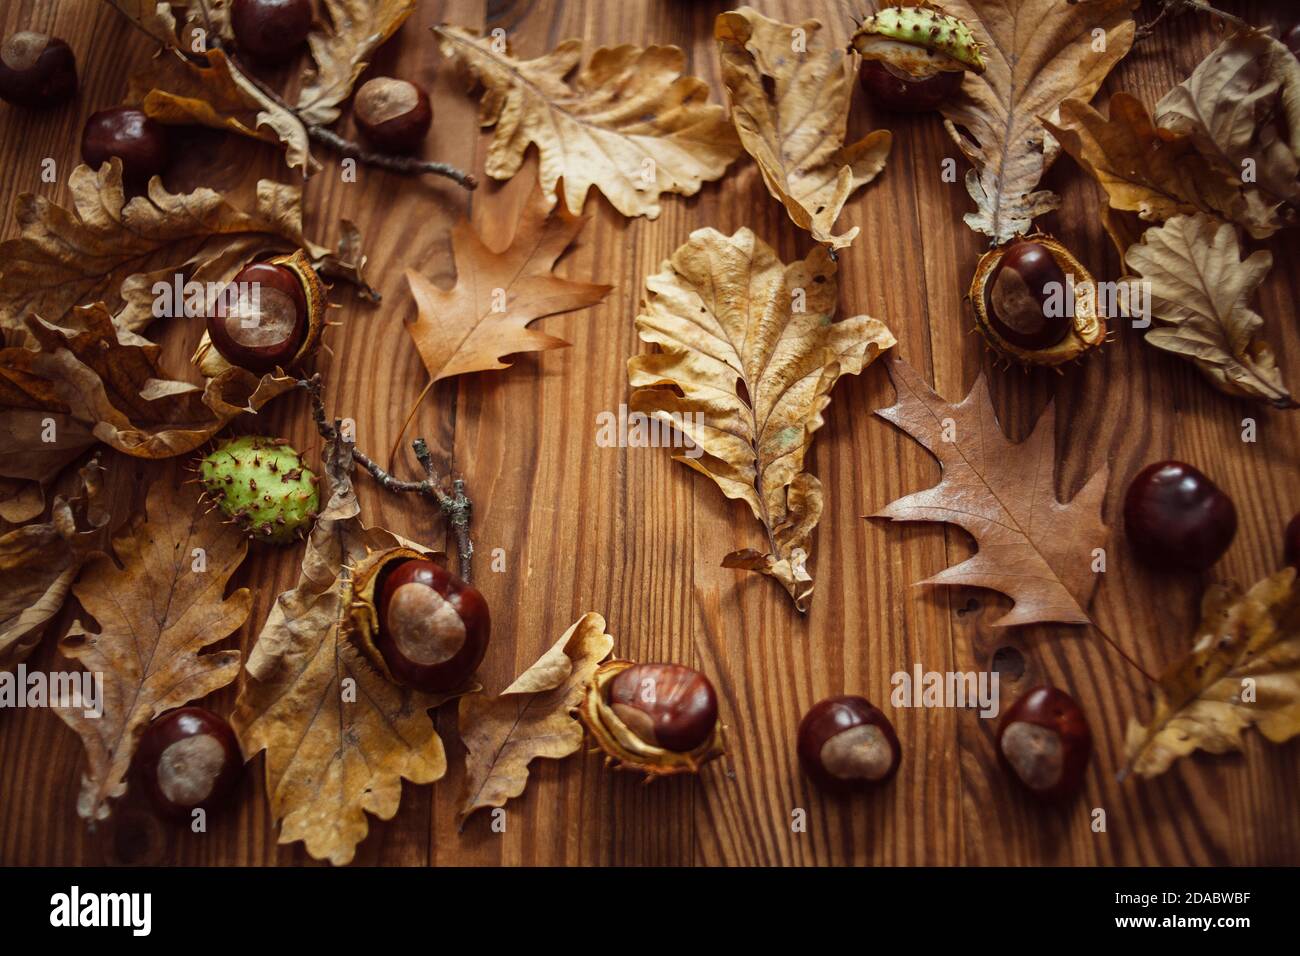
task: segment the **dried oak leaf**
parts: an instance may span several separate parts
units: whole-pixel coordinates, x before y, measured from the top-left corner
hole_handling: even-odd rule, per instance
[[[496,179],[509,179],[519,170],[530,143],[540,154],[539,177],[549,204],[562,181],[566,207],[579,212],[594,184],[622,215],[658,218],[662,192],[695,195],[704,181],[718,180],[742,150],[735,131],[720,105],[708,103],[709,86],[698,78],[681,75],[686,61],[681,48],[667,46],[598,48],[582,67],[583,41],[567,39],[549,53],[534,60],[519,60],[494,38],[485,38],[448,24],[435,29],[443,55],[453,59],[486,89],[478,112],[482,127],[497,127],[486,156],[485,173]]]
[[[1155,116],[1158,126],[1193,138],[1200,152],[1225,170],[1232,181],[1240,185],[1249,170],[1251,186],[1241,186],[1244,200],[1238,220],[1256,238],[1265,238],[1280,226],[1296,222],[1295,202],[1300,199],[1300,62],[1282,42],[1262,32],[1245,32],[1232,34],[1198,65],[1190,77],[1174,88],[1157,103]]]
[[[1154,711],[1149,726],[1130,719],[1126,743],[1128,769],[1148,779],[1166,771],[1176,759],[1199,750],[1217,754],[1243,749],[1242,732],[1254,726],[1272,743],[1282,743],[1300,734],[1300,594],[1294,569],[1287,568],[1256,583],[1244,596],[1238,588],[1216,585],[1204,597],[1201,622],[1191,653],[1164,672],[1154,690]]]
[[[427,711],[456,695],[428,695],[390,683],[352,642],[344,626],[351,605],[351,569],[370,552],[408,543],[382,529],[365,529],[352,483],[352,445],[331,443],[325,448],[325,471],[331,487],[329,499],[309,537],[298,585],[279,595],[249,657],[232,724],[247,758],[266,749],[266,787],[274,817],[281,822],[279,844],[303,841],[310,856],[340,865],[350,862],[369,829],[366,812],[386,821],[399,809],[402,779],[430,784],[446,772],[445,751]]]
[[[302,122],[312,125],[327,126],[336,121],[340,114],[339,105],[349,97],[358,78],[367,67],[370,56],[397,31],[415,9],[415,0],[322,0],[330,22],[318,25],[309,35],[308,42],[316,67],[306,78],[296,105],[296,111]]]
[[[510,238],[499,249],[488,246],[465,219],[453,227],[451,241],[457,276],[456,286],[447,291],[409,268],[405,274],[417,305],[418,317],[407,326],[432,382],[463,373],[510,367],[500,359],[510,354],[567,347],[566,341],[526,327],[535,319],[598,304],[612,287],[557,277],[551,272],[558,258],[570,246],[589,219],[572,214],[563,205],[548,214],[548,201],[536,184]]]
[[[777,579],[789,592],[800,612],[806,610],[814,587],[806,565],[822,505],[821,482],[804,469],[804,460],[838,377],[859,373],[896,340],[884,323],[864,315],[832,323],[837,304],[836,267],[825,247],[817,246],[805,260],[784,265],[773,250],[745,227],[729,237],[709,228],[695,231],[647,283],[647,298],[635,322],[641,340],[662,350],[629,359],[630,409],[677,429],[697,447],[673,457],[711,478],[728,498],[744,500],[767,532],[769,550],[744,549],[725,556],[723,566],[759,571]]]
[[[0,592],[0,670],[8,669],[26,658],[38,643],[49,620],[60,611],[80,567],[102,549],[109,516],[100,505],[103,469],[97,460],[93,460],[80,470],[81,493],[69,499],[62,496],[55,498],[49,520],[20,527],[0,536],[0,579],[5,583]]]
[[[86,565],[72,591],[84,609],[100,625],[97,633],[75,624],[60,644],[62,653],[102,679],[99,715],[80,705],[58,707],[58,715],[82,738],[89,764],[78,801],[78,815],[90,821],[105,819],[110,813],[109,800],[126,792],[126,776],[141,733],[154,716],[205,696],[237,678],[240,654],[237,650],[199,653],[237,630],[248,616],[252,600],[246,588],[225,596],[226,584],[245,557],[248,541],[236,527],[222,523],[216,515],[202,515],[190,490],[163,480],[149,488],[145,514],[139,514],[113,537],[113,551],[120,565],[104,554]]]
[[[560,759],[580,750],[584,734],[582,726],[570,713],[580,701],[598,665],[612,650],[614,638],[605,632],[606,622],[599,613],[588,612],[571,626],[553,646],[499,696],[489,699],[477,694],[463,697],[459,706],[460,732],[467,751],[465,786],[459,818],[462,825],[467,817],[480,808],[501,806],[524,791],[529,774],[528,763],[537,758]]]
[[[852,90],[852,78],[843,49],[826,49],[820,38],[821,22],[811,19],[797,26],[768,18],[746,7],[717,15],[713,32],[720,48],[723,80],[729,95],[732,118],[745,150],[755,159],[770,193],[783,204],[792,220],[818,241],[837,249],[849,246],[860,230],[858,226],[834,236],[834,224],[850,195],[882,171],[891,145],[891,133],[880,129],[849,146],[844,143]],[[805,40],[796,51],[796,30]]]
[[[1267,402],[1282,409],[1298,407],[1283,381],[1271,348],[1260,337],[1264,319],[1248,305],[1273,264],[1272,254],[1260,249],[1243,260],[1235,227],[1205,214],[1172,217],[1163,226],[1146,230],[1143,241],[1129,248],[1124,261],[1150,284],[1152,316],[1170,324],[1149,330],[1144,339],[1156,347],[1190,359],[1215,387],[1228,394]]]
[[[994,626],[1008,626],[1042,622],[1090,624],[1086,610],[1100,577],[1091,570],[1094,549],[1103,547],[1107,534],[1101,511],[1110,469],[1103,465],[1068,504],[1058,502],[1054,488],[1054,411],[1049,403],[1026,441],[1015,445],[1003,434],[982,375],[960,405],[952,405],[942,400],[906,361],[894,356],[887,365],[897,391],[896,405],[876,412],[928,449],[940,462],[943,480],[932,488],[900,498],[873,516],[902,521],[936,521],[960,525],[977,540],[978,554],[920,583],[984,587],[1004,593],[1016,603]]]
[[[1041,121],[1054,118],[1059,105],[1069,98],[1089,101],[1113,66],[1129,52],[1136,27],[1130,15],[1138,0],[1096,0],[1086,3],[1066,3],[1059,0],[943,0],[943,11],[968,23],[982,45],[987,68],[982,75],[966,74],[959,95],[942,107],[950,135],[975,167],[966,174],[966,186],[978,209],[963,218],[971,229],[989,236],[999,245],[1029,230],[1033,219],[1058,207],[1059,196],[1036,188],[1060,149]]]

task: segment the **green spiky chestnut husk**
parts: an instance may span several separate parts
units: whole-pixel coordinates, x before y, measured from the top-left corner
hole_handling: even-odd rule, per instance
[[[228,518],[246,531],[251,539],[277,544],[286,544],[305,536],[319,511],[318,477],[303,464],[300,454],[284,440],[249,434],[225,441],[198,463],[199,480],[203,487],[203,500],[213,502]]]
[[[982,75],[986,67],[981,47],[967,24],[929,4],[886,7],[865,19],[853,35],[850,45],[865,59],[878,61],[915,80],[925,79],[941,73],[966,71]]]

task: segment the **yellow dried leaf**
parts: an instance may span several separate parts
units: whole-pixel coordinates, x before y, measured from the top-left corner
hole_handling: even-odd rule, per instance
[[[459,715],[460,732],[467,751],[465,787],[459,816],[462,824],[476,809],[501,806],[524,791],[529,774],[528,765],[535,758],[561,759],[580,749],[584,734],[581,724],[569,713],[577,706],[599,663],[610,654],[614,639],[605,632],[606,622],[601,615],[590,611],[572,625],[543,656],[495,699],[472,694],[461,699]]]
[[[598,48],[582,66],[583,42],[577,39],[565,40],[551,52],[534,60],[519,60],[494,38],[483,38],[457,26],[436,27],[443,55],[455,59],[486,89],[478,111],[482,127],[496,126],[484,165],[487,176],[509,180],[519,169],[530,144],[540,153],[539,176],[547,202],[552,204],[561,178],[566,207],[581,212],[590,187],[595,185],[622,215],[658,217],[662,192],[695,195],[704,181],[718,180],[742,149],[722,106],[708,103],[709,86],[698,78],[682,75],[686,57],[678,47],[667,46]]]
[[[863,315],[832,323],[837,306],[836,267],[825,247],[817,246],[805,260],[787,265],[747,228],[729,237],[711,229],[696,230],[646,283],[648,295],[635,323],[641,339],[663,351],[634,357],[628,362],[632,410],[674,427],[698,447],[673,457],[712,479],[728,498],[745,500],[768,535],[766,551],[748,549],[726,556],[723,565],[760,571],[781,581],[801,611],[806,609],[814,586],[806,565],[822,504],[821,483],[804,469],[804,460],[835,382],[842,374],[857,374],[896,341],[884,323]]]
[[[746,151],[755,159],[770,193],[783,204],[793,221],[819,241],[836,249],[849,246],[860,230],[857,226],[838,236],[832,232],[836,220],[852,192],[874,179],[884,166],[892,142],[888,130],[875,131],[850,146],[844,143],[852,89],[852,74],[843,49],[827,49],[818,34],[823,24],[813,19],[796,26],[768,18],[746,7],[717,16],[713,33],[720,46],[723,79],[729,94],[733,121]]]
[[[371,55],[397,31],[415,9],[415,0],[322,0],[330,22],[326,25],[319,24],[309,35],[308,42],[316,68],[306,79],[297,101],[296,112],[303,123],[328,126],[337,120],[340,114],[339,105],[349,97],[358,78],[366,68]]]
[[[1130,719],[1126,747],[1130,770],[1146,778],[1165,772],[1176,759],[1200,750],[1217,754],[1243,749],[1242,732],[1254,726],[1272,743],[1282,743],[1300,734],[1300,594],[1294,569],[1288,568],[1258,582],[1243,596],[1238,589],[1215,586],[1203,600],[1202,619],[1191,653],[1168,669],[1156,685],[1153,717],[1147,726]]]

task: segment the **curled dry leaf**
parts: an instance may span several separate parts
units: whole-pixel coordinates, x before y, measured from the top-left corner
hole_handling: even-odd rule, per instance
[[[297,116],[306,124],[327,126],[336,121],[340,114],[339,105],[349,97],[357,80],[365,69],[372,54],[398,30],[414,10],[416,0],[322,0],[328,16],[328,25],[319,23],[307,38],[316,69],[307,76],[296,105]]]
[[[1272,350],[1260,337],[1264,319],[1248,305],[1273,263],[1271,254],[1260,249],[1243,260],[1235,227],[1204,214],[1175,217],[1160,227],[1146,230],[1143,241],[1129,248],[1124,261],[1150,284],[1152,315],[1169,325],[1148,330],[1144,339],[1158,348],[1189,358],[1216,387],[1227,394],[1267,402],[1279,408],[1297,407],[1281,378]]]
[[[467,751],[465,788],[459,817],[461,822],[479,808],[500,807],[524,791],[529,773],[528,764],[536,758],[561,759],[579,750],[585,732],[571,712],[578,704],[597,667],[611,652],[614,638],[605,632],[606,622],[600,614],[590,611],[573,624],[544,655],[496,698],[468,695],[459,704],[460,732]]]
[[[825,247],[816,247],[805,260],[787,265],[747,228],[729,237],[711,229],[697,230],[646,283],[648,295],[635,324],[642,340],[663,350],[629,359],[630,408],[683,433],[702,453],[673,456],[713,480],[728,498],[745,500],[768,535],[767,551],[747,549],[725,556],[724,566],[754,570],[774,577],[788,590],[800,611],[807,609],[814,585],[807,567],[812,534],[822,511],[821,483],[804,469],[804,460],[838,377],[859,373],[896,340],[884,323],[864,315],[832,323],[837,303],[836,267]]]
[[[1036,187],[1060,149],[1041,121],[1054,120],[1059,105],[1067,99],[1090,100],[1114,65],[1129,52],[1136,27],[1130,15],[1138,0],[1095,0],[1085,3],[1067,3],[1060,0],[943,0],[943,11],[968,23],[983,47],[987,67],[983,75],[966,74],[960,94],[942,108],[950,134],[974,167],[966,175],[966,186],[978,209],[964,217],[969,227],[1001,244],[1030,229],[1033,219],[1058,207],[1059,196]]]
[[[938,396],[906,361],[894,356],[886,363],[898,393],[896,405],[876,412],[928,449],[939,460],[943,478],[937,486],[894,501],[874,516],[900,521],[934,521],[955,524],[965,529],[978,543],[978,554],[920,583],[984,587],[1007,594],[1016,604],[992,626],[1008,626],[1042,622],[1090,624],[1086,610],[1100,578],[1092,569],[1095,549],[1103,547],[1107,534],[1101,511],[1109,475],[1108,465],[1095,472],[1068,505],[1058,501],[1054,487],[1054,413],[1051,404],[1045,409],[1028,439],[1017,445],[1008,440],[1001,429],[982,375],[961,405],[951,405]]]
[[[686,61],[681,48],[667,46],[598,48],[582,66],[583,41],[568,39],[548,54],[533,60],[516,59],[504,44],[451,25],[435,28],[443,55],[454,59],[486,89],[478,110],[482,127],[496,126],[485,163],[485,173],[496,179],[509,179],[519,170],[530,143],[540,151],[539,176],[549,204],[563,178],[563,199],[570,210],[581,211],[590,187],[595,185],[622,215],[658,217],[662,192],[693,196],[705,181],[717,180],[742,151],[735,131],[720,105],[708,103],[709,86],[698,78],[681,75]]]
[[[452,228],[452,250],[457,273],[456,287],[444,291],[412,269],[405,273],[419,313],[407,326],[432,382],[463,373],[510,367],[500,359],[511,354],[565,347],[568,342],[526,327],[535,319],[600,303],[612,287],[564,279],[551,273],[556,261],[577,237],[589,219],[572,214],[564,205],[548,214],[549,202],[535,184],[511,237],[499,249],[488,246],[465,219]]]
[[[364,528],[352,482],[352,444],[331,442],[325,448],[325,467],[331,494],[308,540],[299,581],[294,588],[279,595],[247,661],[247,675],[231,721],[247,758],[266,749],[266,787],[274,817],[281,823],[280,844],[303,841],[310,856],[340,865],[350,862],[369,829],[366,813],[387,821],[398,811],[402,779],[430,784],[446,772],[445,751],[427,711],[456,695],[431,696],[388,682],[353,643],[346,625],[351,604],[352,568],[370,553],[408,543],[385,530]]]
[[[227,583],[246,555],[247,542],[238,529],[198,510],[191,490],[163,478],[149,489],[144,511],[113,537],[113,550],[121,567],[104,554],[86,565],[72,591],[86,612],[99,624],[98,633],[75,624],[60,644],[61,651],[98,677],[101,714],[87,709],[85,703],[58,707],[58,715],[82,738],[89,764],[78,801],[78,815],[92,822],[109,816],[109,800],[126,792],[126,776],[141,733],[150,721],[163,712],[203,697],[234,680],[239,671],[239,650],[200,653],[239,629],[249,613],[252,598],[246,588],[225,597]]]
[[[0,536],[0,579],[5,583],[0,592],[0,670],[11,668],[29,655],[41,638],[46,624],[62,607],[74,580],[83,563],[102,550],[109,515],[100,506],[103,470],[96,459],[80,470],[80,493],[69,499],[60,496],[55,499],[49,521],[22,526]]]
[[[1238,588],[1215,586],[1204,596],[1201,622],[1190,654],[1170,667],[1160,678],[1154,692],[1154,711],[1148,726],[1130,719],[1126,743],[1129,770],[1147,778],[1166,772],[1176,759],[1202,749],[1215,755],[1243,749],[1242,732],[1255,726],[1270,742],[1282,743],[1300,734],[1300,596],[1295,569],[1288,568],[1258,582],[1243,596]]]
[[[834,223],[853,191],[871,181],[883,169],[892,141],[888,130],[879,130],[848,146],[844,142],[852,90],[852,78],[843,49],[827,49],[819,35],[823,24],[813,19],[798,25],[772,20],[745,6],[737,11],[718,14],[713,32],[720,47],[722,74],[730,99],[732,118],[745,150],[755,159],[770,193],[783,204],[793,221],[820,242],[837,249],[849,246],[860,230],[856,226],[839,235],[833,235]]]

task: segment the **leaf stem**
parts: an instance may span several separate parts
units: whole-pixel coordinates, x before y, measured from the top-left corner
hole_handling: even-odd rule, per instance
[[[1193,10],[1216,16],[1245,28],[1252,28],[1252,24],[1241,17],[1218,9],[1204,0],[1161,0],[1161,8],[1154,18],[1138,27],[1135,33],[1135,41],[1143,39],[1153,34],[1157,25],[1171,15],[1175,16]]]

